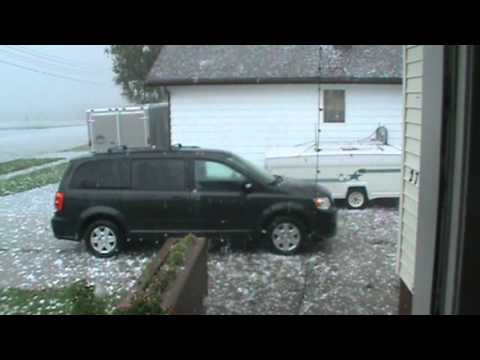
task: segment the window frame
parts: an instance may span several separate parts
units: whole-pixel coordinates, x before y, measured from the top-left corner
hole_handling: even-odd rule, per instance
[[[322,90],[322,101],[323,123],[328,124],[346,124],[347,120],[347,91],[346,89],[336,88],[328,88]],[[326,93],[329,92],[342,92],[343,96],[343,120],[341,121],[328,121],[327,116],[327,98]]]

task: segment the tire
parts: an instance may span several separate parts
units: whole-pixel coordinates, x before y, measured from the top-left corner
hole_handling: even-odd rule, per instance
[[[113,222],[106,220],[98,220],[90,224],[85,231],[84,239],[88,252],[99,258],[110,258],[118,254],[124,248],[125,242],[125,236],[122,230]]]
[[[285,216],[279,216],[272,221],[267,231],[267,241],[272,251],[280,255],[288,256],[297,254],[304,246],[307,240],[307,233],[304,224],[300,221],[293,217]]]
[[[368,203],[368,198],[365,189],[361,188],[352,188],[354,189],[349,189],[349,190],[346,201],[347,201],[347,205],[349,209],[356,210],[364,209],[367,207]]]
[[[223,243],[220,237],[211,237],[209,238],[208,239],[208,252],[211,253],[215,253],[219,252],[223,245]]]

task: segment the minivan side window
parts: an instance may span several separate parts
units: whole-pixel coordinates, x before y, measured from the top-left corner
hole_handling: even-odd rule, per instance
[[[172,192],[177,191],[184,191],[186,188],[186,180],[185,161],[183,160],[171,159],[144,159],[140,160],[132,160],[133,184],[132,183],[133,189],[139,190]]]
[[[129,185],[129,170],[128,161],[117,159],[115,160],[105,160],[91,161],[83,164],[78,167],[72,177],[70,185],[71,189],[97,189],[102,190],[127,188]]]
[[[212,191],[239,191],[247,180],[243,175],[228,166],[217,162],[209,161],[205,161],[195,161],[195,185],[197,190]]]

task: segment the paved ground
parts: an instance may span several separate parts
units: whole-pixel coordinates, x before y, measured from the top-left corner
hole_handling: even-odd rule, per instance
[[[36,156],[46,153],[52,153],[79,146],[86,144],[88,140],[87,128],[84,124],[83,126],[62,127],[42,129],[0,129],[0,162],[3,162],[15,159]]]
[[[337,237],[312,249],[302,255],[290,257],[275,256],[262,249],[247,251],[241,248],[224,248],[221,253],[211,254],[209,262],[210,284],[210,295],[207,300],[208,314],[392,314],[396,312],[398,295],[397,280],[394,272],[398,223],[398,210],[380,207],[363,211],[342,211],[343,223]],[[161,245],[137,246],[114,260],[98,260],[87,254],[81,245],[71,242],[55,240],[52,235],[49,223],[53,210],[53,199],[57,184],[23,193],[0,198],[0,287],[39,288],[63,286],[84,278],[102,286],[109,292],[119,296],[132,285],[153,253]]]

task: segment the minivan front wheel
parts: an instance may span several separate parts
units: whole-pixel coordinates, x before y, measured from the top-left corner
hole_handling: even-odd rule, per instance
[[[88,251],[97,257],[102,258],[109,258],[119,253],[120,250],[123,243],[123,234],[115,223],[105,220],[98,220],[89,225],[85,233],[85,242]]]
[[[299,221],[293,218],[281,216],[275,219],[268,228],[268,237],[270,245],[274,252],[283,255],[294,255],[301,249],[306,239],[306,233],[304,225]]]

